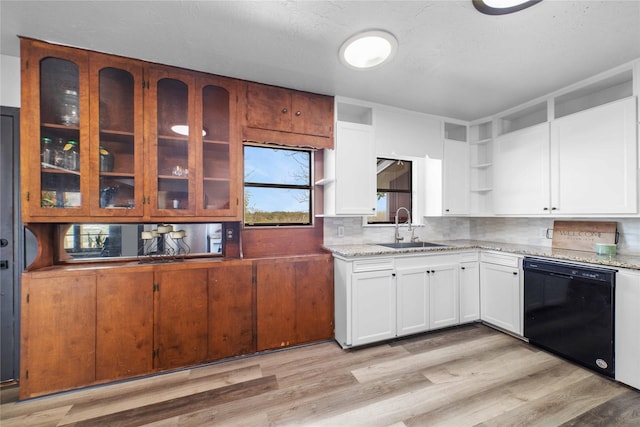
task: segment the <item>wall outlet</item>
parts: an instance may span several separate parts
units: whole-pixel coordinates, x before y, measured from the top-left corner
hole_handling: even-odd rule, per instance
[[[344,226],[338,226],[337,229],[337,236],[342,238],[343,236],[344,238]]]

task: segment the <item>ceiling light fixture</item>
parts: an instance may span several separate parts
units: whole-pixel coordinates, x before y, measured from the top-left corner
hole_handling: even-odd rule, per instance
[[[172,127],[171,125],[171,130],[176,133],[181,135],[188,136],[189,134],[189,127],[186,125],[173,125]],[[203,128],[202,135],[206,137],[206,132]]]
[[[492,15],[500,15],[512,13],[519,11],[532,6],[540,2],[542,0],[471,0],[476,9],[482,13]]]
[[[339,57],[342,63],[350,68],[357,69],[370,69],[381,65],[391,60],[397,51],[398,43],[395,37],[388,32],[380,30],[369,30],[354,35],[345,41],[340,48],[339,53]]]

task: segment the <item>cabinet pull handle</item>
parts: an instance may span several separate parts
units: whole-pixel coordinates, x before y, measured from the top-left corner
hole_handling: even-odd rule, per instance
[[[302,115],[301,114],[301,111],[296,111],[295,115],[298,116]]]
[[[284,114],[288,113],[288,109],[287,108],[283,108],[282,111],[283,115]]]

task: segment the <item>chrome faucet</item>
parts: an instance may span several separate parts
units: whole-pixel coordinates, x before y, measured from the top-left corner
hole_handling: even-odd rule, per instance
[[[406,223],[408,226],[408,231],[411,231],[412,235],[412,241],[414,240],[413,235],[413,231],[411,223],[411,214],[409,210],[405,207],[401,207],[399,208],[398,208],[395,214],[395,242],[397,243],[405,239],[403,238],[405,237],[400,236],[399,229],[398,216],[400,211],[402,210],[406,211],[408,219],[407,219]]]

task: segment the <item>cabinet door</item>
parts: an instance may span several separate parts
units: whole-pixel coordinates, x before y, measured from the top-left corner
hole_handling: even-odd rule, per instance
[[[324,137],[331,137],[332,133],[332,126],[334,121],[333,104],[333,98],[326,96],[301,92],[292,91],[291,96],[291,104],[292,108],[291,112],[292,128],[293,132]]]
[[[241,181],[238,175],[241,148],[237,134],[237,119],[236,114],[237,84],[235,80],[212,76],[198,78],[196,97],[196,114],[202,124],[202,132],[193,136],[198,142],[196,156],[199,163],[195,172],[199,172],[196,189],[197,216],[217,217],[240,218],[239,213],[240,185]]]
[[[631,97],[557,119],[551,125],[552,163],[551,175],[552,179],[552,206],[557,208],[560,214],[620,214],[637,212],[637,148],[636,97]]]
[[[442,266],[435,266],[430,268],[430,328],[432,329],[455,325],[459,324],[459,304],[458,265],[444,265]]]
[[[520,292],[520,276],[517,268],[487,263],[481,263],[480,268],[481,280],[480,278],[481,288],[481,319],[496,326],[522,336],[522,314]]]
[[[615,301],[615,379],[640,390],[640,346],[640,309],[640,275],[633,271],[619,270],[616,276]]]
[[[465,262],[460,264],[460,276],[459,280],[460,290],[460,322],[462,323],[475,321],[480,319],[480,289],[479,262]]]
[[[337,215],[374,215],[376,208],[376,161],[373,128],[369,126],[343,122],[338,122],[337,129],[337,138],[335,154],[335,171],[327,176],[335,176],[335,180],[326,189],[333,188],[333,192],[326,192],[326,195],[335,194],[335,199],[327,201],[329,209],[333,206]]]
[[[246,262],[229,264],[222,263],[208,270],[209,301],[208,308],[209,330],[209,337],[208,360],[215,360],[238,355],[253,353],[255,348],[253,338],[253,303],[252,262]]]
[[[287,89],[271,86],[252,83],[247,83],[247,125],[255,128],[285,131],[291,131],[291,91]]]
[[[124,217],[126,216],[143,217],[143,170],[144,166],[143,149],[143,68],[140,62],[91,52],[90,57],[91,112],[93,112],[90,124],[91,145],[90,149],[91,189],[90,195],[91,215]]]
[[[494,210],[496,214],[542,214],[550,212],[553,208],[550,204],[549,187],[549,125],[545,123],[500,136],[494,140],[494,173],[493,192]]]
[[[202,362],[207,359],[208,341],[208,311],[207,306],[208,298],[207,269],[175,270],[155,272],[156,291],[154,308],[156,349],[157,355],[156,368],[167,369],[186,366]]]
[[[444,197],[443,207],[445,215],[460,215],[469,213],[469,201],[470,197],[469,188],[469,148],[467,143],[463,141],[449,140],[444,140],[443,185]]]
[[[333,336],[333,277],[332,258],[328,255],[293,261],[289,260],[272,260],[256,263],[257,298],[257,351],[328,339]]]
[[[37,221],[58,221],[57,217],[80,217],[88,215],[89,209],[88,195],[90,173],[89,148],[89,91],[88,52],[26,40],[22,40],[22,62],[24,71],[22,75],[23,95],[21,130],[22,140],[28,143],[22,153],[21,167],[25,194],[24,205],[25,222],[29,221],[29,216],[42,218]]]
[[[401,336],[425,331],[429,329],[430,314],[429,293],[429,270],[425,267],[398,269],[396,273],[397,293],[396,291],[397,315],[397,335]]]
[[[384,271],[356,273],[352,274],[352,346],[360,345],[392,338],[396,336],[396,282],[391,270]]]
[[[22,284],[21,378],[20,395],[23,398],[85,386],[95,381],[96,357],[96,279],[94,274],[80,275],[40,276],[36,278],[24,273]]]
[[[146,179],[149,191],[146,196],[150,215],[166,217],[181,216],[192,216],[195,211],[195,192],[196,162],[195,147],[197,142],[202,136],[202,123],[197,120],[193,109],[195,104],[195,79],[192,73],[171,68],[158,66],[149,68],[149,87],[146,91],[145,106],[145,131],[150,156],[146,163],[148,168]]]
[[[153,272],[149,269],[144,271],[124,272],[108,271],[97,273],[97,295],[96,344],[96,381],[113,380],[151,373],[153,369]]]

